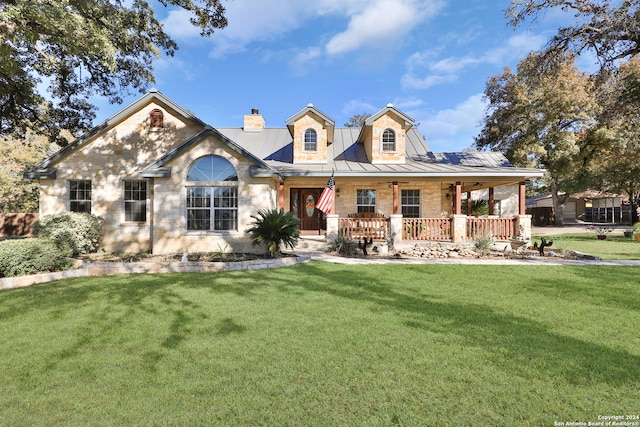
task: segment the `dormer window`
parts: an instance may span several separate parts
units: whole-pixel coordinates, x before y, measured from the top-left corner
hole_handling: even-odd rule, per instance
[[[304,150],[307,151],[317,151],[317,132],[313,129],[310,128],[305,131],[304,138]]]
[[[396,149],[396,136],[395,132],[391,129],[386,129],[383,131],[382,138],[382,150],[385,151],[395,151]]]
[[[150,112],[150,128],[162,128],[163,126],[163,114],[162,110],[158,109],[155,109]]]

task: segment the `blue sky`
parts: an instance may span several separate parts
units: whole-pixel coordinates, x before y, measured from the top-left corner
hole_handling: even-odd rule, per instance
[[[508,26],[503,12],[509,6],[509,0],[317,0],[310,2],[298,0],[225,0],[229,26],[204,39],[188,22],[188,15],[181,9],[155,8],[166,30],[180,45],[174,57],[164,57],[156,62],[156,88],[204,121],[215,127],[241,127],[243,115],[258,107],[269,127],[284,127],[286,119],[310,103],[334,119],[339,128],[353,115],[365,112],[374,113],[390,102],[414,119],[433,152],[461,151],[472,145],[486,106],[482,96],[487,78],[503,71],[504,66],[514,67],[530,51],[540,49],[566,17],[559,12],[547,13],[540,22],[526,24],[516,30]],[[135,100],[135,95],[118,107],[98,100],[97,124]]]

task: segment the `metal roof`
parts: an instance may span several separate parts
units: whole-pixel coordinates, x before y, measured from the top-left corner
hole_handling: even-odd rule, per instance
[[[258,132],[246,132],[241,128],[216,128],[220,133],[244,148],[285,176],[327,176],[334,172],[338,176],[362,176],[433,177],[514,177],[521,178],[542,176],[542,171],[538,169],[516,168],[500,153],[486,152],[432,153],[418,130],[411,128],[406,134],[406,163],[369,163],[364,145],[358,142],[360,128],[336,128],[334,132],[334,142],[328,146],[327,163],[315,163],[293,164],[293,141],[287,128],[266,128]]]

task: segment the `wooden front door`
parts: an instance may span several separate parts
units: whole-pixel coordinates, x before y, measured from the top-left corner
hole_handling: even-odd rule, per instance
[[[301,232],[316,231],[319,233],[321,229],[326,229],[326,221],[322,212],[315,207],[321,194],[324,189],[291,189],[291,211],[297,214],[297,216],[300,221],[300,228]]]

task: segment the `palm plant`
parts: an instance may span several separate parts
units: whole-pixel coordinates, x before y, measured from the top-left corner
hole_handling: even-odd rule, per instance
[[[250,216],[255,219],[252,227],[246,231],[251,235],[251,243],[253,246],[262,245],[266,245],[270,257],[274,257],[279,253],[282,245],[293,249],[297,243],[300,235],[299,220],[293,216],[292,212],[286,212],[282,209],[262,209],[255,215]]]

